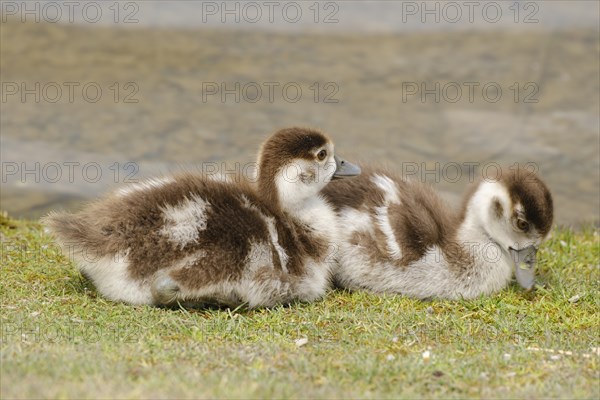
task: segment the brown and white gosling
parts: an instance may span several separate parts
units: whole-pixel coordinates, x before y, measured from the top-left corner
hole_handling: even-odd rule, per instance
[[[551,195],[545,184],[533,173],[521,168],[504,174],[500,180],[481,182],[465,197],[461,212],[454,212],[442,201],[431,187],[416,181],[406,180],[387,171],[374,169],[362,173],[359,177],[330,184],[324,190],[327,199],[335,206],[341,231],[340,266],[333,272],[337,285],[352,290],[364,289],[376,292],[398,293],[417,298],[472,298],[493,293],[505,287],[511,279],[514,270],[520,286],[530,290],[534,284],[536,253],[539,245],[548,236],[553,220],[553,204]]]
[[[244,182],[231,182],[194,173],[185,173],[126,186],[91,204],[77,214],[52,213],[42,221],[55,236],[63,250],[106,298],[131,304],[165,305],[209,303],[230,306],[246,304],[250,307],[271,306],[297,301],[313,301],[323,296],[330,285],[330,271],[334,264],[333,254],[338,232],[334,210],[318,192],[334,177],[352,176],[361,172],[359,168],[336,157],[333,142],[324,134],[312,129],[290,128],[277,131],[263,145],[259,154],[257,184],[255,188]]]

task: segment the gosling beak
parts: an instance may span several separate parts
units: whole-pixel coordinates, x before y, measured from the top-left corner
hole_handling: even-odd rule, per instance
[[[333,179],[337,179],[356,176],[361,173],[361,168],[358,166],[344,160],[335,155],[334,158],[336,165],[336,170],[333,175]]]
[[[516,278],[521,287],[527,290],[531,290],[533,288],[535,281],[535,272],[537,248],[533,245],[517,250],[516,250],[509,246],[509,250],[515,265],[515,272]]]

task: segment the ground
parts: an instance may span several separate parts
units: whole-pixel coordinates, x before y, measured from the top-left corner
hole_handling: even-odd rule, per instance
[[[402,398],[599,398],[600,270],[600,243],[597,230],[590,228],[578,230],[556,229],[541,249],[539,268],[541,285],[532,293],[525,293],[514,284],[494,296],[466,301],[419,301],[399,296],[383,296],[335,291],[319,302],[257,310],[172,310],[116,304],[103,299],[60,252],[37,223],[0,217],[1,262],[1,398],[168,398]]]

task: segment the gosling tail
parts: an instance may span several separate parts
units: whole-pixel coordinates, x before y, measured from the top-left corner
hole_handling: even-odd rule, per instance
[[[53,235],[65,254],[72,258],[83,253],[87,253],[90,250],[97,249],[99,244],[103,241],[102,236],[95,232],[94,226],[87,221],[82,215],[62,212],[53,212],[41,219],[41,223],[46,227],[46,231]]]

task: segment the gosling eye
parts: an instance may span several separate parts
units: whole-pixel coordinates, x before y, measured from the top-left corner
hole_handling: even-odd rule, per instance
[[[317,154],[317,157],[320,162],[321,161],[325,160],[327,157],[327,151],[324,149]]]
[[[527,232],[529,229],[529,223],[523,219],[519,219],[521,218],[517,219],[516,225],[518,229],[524,232]]]

